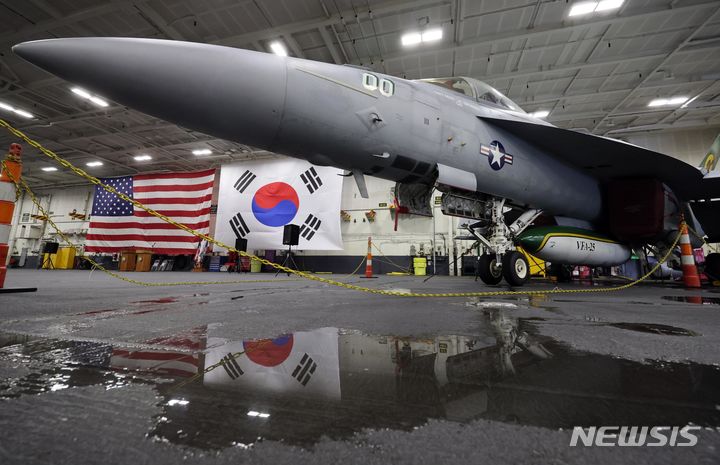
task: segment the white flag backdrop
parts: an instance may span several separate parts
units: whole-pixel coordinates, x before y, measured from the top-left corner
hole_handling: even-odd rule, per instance
[[[342,189],[341,171],[335,168],[315,166],[305,161],[292,159],[273,160],[253,161],[223,166],[221,172],[215,236],[219,240],[228,244],[234,244],[236,238],[247,238],[249,249],[282,249],[283,227],[287,224],[297,224],[301,228],[298,250],[342,250],[342,241],[340,229],[340,204]]]
[[[313,331],[293,333],[270,340],[236,342],[220,338],[208,337],[207,345],[210,349],[205,354],[205,369],[219,363],[223,364],[204,374],[204,385],[240,389],[253,389],[259,392],[282,394],[299,394],[330,399],[340,399],[338,328],[321,328]],[[245,352],[237,357],[232,355],[240,352]]]

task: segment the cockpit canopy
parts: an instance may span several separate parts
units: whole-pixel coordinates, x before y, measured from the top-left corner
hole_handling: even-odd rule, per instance
[[[420,79],[419,81],[429,83],[435,85],[457,92],[484,104],[489,104],[501,107],[505,109],[525,113],[519,106],[496,89],[481,81],[472,78],[456,77],[444,78]]]

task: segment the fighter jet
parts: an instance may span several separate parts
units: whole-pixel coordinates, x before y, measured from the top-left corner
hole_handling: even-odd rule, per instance
[[[343,66],[214,45],[139,38],[68,38],[27,42],[15,46],[12,51],[42,69],[118,103],[187,128],[314,163],[343,169],[354,176],[361,194],[367,196],[364,175],[395,181],[398,201],[412,213],[431,215],[429,201],[434,188],[442,192],[442,212],[471,219],[469,229],[482,245],[483,253],[478,262],[480,276],[485,283],[521,285],[529,279],[529,265],[517,246],[554,264],[619,265],[629,259],[632,250],[649,248],[659,254],[670,245],[683,215],[699,231],[701,223],[711,240],[720,238],[720,202],[709,201],[720,196],[720,180],[717,176],[716,153],[704,161],[701,170],[675,158],[612,139],[559,128],[531,116],[497,90],[478,80],[460,77],[408,80],[353,66]]]

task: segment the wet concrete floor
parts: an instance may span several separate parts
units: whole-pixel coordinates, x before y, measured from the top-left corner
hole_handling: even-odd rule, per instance
[[[21,272],[14,273],[15,284],[38,283],[38,294],[0,295],[0,463],[177,463],[178,459],[202,463],[335,463],[339,461],[363,463],[601,463],[614,462],[665,463],[717,463],[720,440],[720,316],[712,303],[713,290],[687,291],[675,286],[642,286],[618,293],[435,299],[378,297],[301,281],[258,282],[257,276],[221,276],[221,280],[241,280],[226,285],[138,288],[85,272]],[[695,447],[568,447],[573,427],[614,426],[700,426]],[[489,290],[467,278],[438,277],[425,283],[415,277],[382,277],[368,285],[384,288],[432,292]],[[153,273],[147,279],[198,280],[198,274]],[[531,289],[552,289],[551,284],[531,283]],[[337,279],[361,282],[356,277]]]

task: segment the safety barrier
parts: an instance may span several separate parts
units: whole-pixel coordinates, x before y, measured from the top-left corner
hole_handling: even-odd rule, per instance
[[[12,221],[14,215],[15,203],[17,199],[17,192],[15,179],[20,179],[22,168],[21,156],[22,152],[22,147],[16,143],[12,143],[6,158],[2,163],[2,169],[0,169],[0,289],[4,287],[5,280],[7,271],[6,264],[9,253],[9,240]]]
[[[379,295],[402,297],[438,298],[457,297],[477,297],[510,296],[614,292],[630,288],[646,280],[666,262],[679,242],[682,234],[678,233],[672,245],[664,257],[647,273],[635,281],[614,287],[593,287],[578,289],[526,290],[507,290],[468,292],[440,293],[419,293],[395,291],[365,287],[313,275],[306,272],[295,270],[243,251],[238,250],[233,247],[207,235],[183,225],[131,198],[74,165],[32,139],[5,121],[0,119],[0,125],[65,168],[69,169],[76,174],[93,184],[100,187],[153,216],[210,243],[234,252],[240,256],[249,257],[275,269],[301,278],[318,282],[337,287]],[[94,265],[117,278],[132,283],[145,286],[168,285],[164,283],[144,283],[124,277],[105,269],[90,260]],[[27,192],[32,192],[29,186],[21,178],[20,183]],[[211,282],[176,284],[218,284]],[[53,225],[52,220],[48,219],[49,223]],[[58,231],[58,227],[52,226]]]

